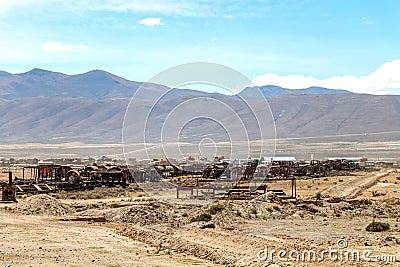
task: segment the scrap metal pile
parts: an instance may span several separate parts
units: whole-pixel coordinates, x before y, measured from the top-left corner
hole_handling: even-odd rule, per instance
[[[269,181],[283,179],[298,179],[302,177],[324,177],[340,171],[353,171],[361,168],[358,161],[344,160],[333,160],[319,161],[315,160],[307,162],[301,161],[274,161],[261,163],[257,160],[251,160],[239,165],[232,165],[224,161],[217,161],[206,164],[195,163],[173,164],[167,160],[142,166],[99,166],[95,165],[83,166],[59,165],[54,164],[22,166],[22,178],[15,177],[13,184],[3,185],[3,190],[9,190],[2,195],[11,195],[11,189],[16,190],[16,194],[37,193],[45,193],[60,190],[85,190],[104,185],[112,186],[117,185],[126,186],[130,183],[137,182],[154,182],[166,179],[174,183],[179,187],[200,187],[216,180],[221,188],[225,188],[228,182],[236,185],[230,190],[239,191],[252,179]],[[265,186],[261,185],[262,190],[265,191]]]
[[[229,164],[225,162],[214,162],[210,164],[196,164],[196,166],[187,164],[183,164],[182,166],[176,164],[172,164],[170,161],[166,160],[164,161],[158,162],[153,165],[155,169],[162,178],[166,178],[182,176],[189,176],[193,177],[193,176],[211,179],[217,179],[223,175]]]
[[[248,163],[244,168],[243,174],[233,188],[229,190],[228,195],[229,196],[236,199],[247,199],[260,194],[270,191],[280,196],[287,198],[296,198],[296,180],[298,179],[315,178],[328,176],[334,174],[334,173],[339,174],[342,172],[354,171],[362,168],[359,162],[343,159],[336,159],[334,160],[327,160],[323,161],[313,160],[309,162],[299,161],[301,162],[291,161],[273,161],[255,166],[256,161]],[[283,189],[268,189],[268,182],[290,181],[290,188],[289,186],[290,196]],[[251,186],[250,181],[254,178],[254,183],[261,182],[256,186]]]
[[[8,183],[0,183],[1,191],[1,196],[0,202],[16,202],[16,193],[17,187],[13,185],[12,178],[12,172],[8,172],[8,179],[9,179]]]
[[[22,170],[22,177],[15,177],[13,184],[16,188],[18,194],[33,193],[45,193],[60,190],[83,190],[92,189],[98,186],[106,185],[111,186],[117,185],[126,186],[131,182],[133,182],[133,178],[127,166],[96,166],[94,165],[81,167],[66,165],[49,164],[47,165],[40,165],[24,166]]]
[[[342,159],[338,159],[334,160],[324,160],[326,161],[313,160],[309,162],[299,161],[300,162],[284,161],[273,161],[269,166],[269,170],[266,176],[268,178],[285,177],[287,178],[295,176],[298,177],[324,177],[329,175],[333,172],[348,171],[352,171],[361,169],[360,163],[355,161]]]
[[[318,160],[307,161],[273,161],[260,164],[258,159],[253,159],[239,165],[231,165],[226,162],[214,162],[210,164],[199,167],[195,170],[186,170],[181,166],[166,161],[159,163],[153,165],[159,175],[163,178],[170,179],[174,177],[191,177],[209,179],[217,179],[223,177],[227,179],[238,180],[250,180],[254,177],[267,178],[271,178],[310,177],[324,177],[330,175],[335,172],[337,173],[341,171],[352,171],[361,169],[360,162],[344,159],[326,160],[322,161]]]

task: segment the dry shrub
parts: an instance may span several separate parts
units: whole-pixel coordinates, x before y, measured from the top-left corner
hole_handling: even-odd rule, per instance
[[[390,225],[388,223],[372,221],[366,228],[366,231],[373,232],[379,232],[386,231],[390,229]]]

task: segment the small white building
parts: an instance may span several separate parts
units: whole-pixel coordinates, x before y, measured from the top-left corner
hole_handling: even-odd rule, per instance
[[[261,158],[261,162],[264,163],[268,163],[272,161],[290,162],[295,162],[298,160],[294,157],[296,156],[264,156]]]

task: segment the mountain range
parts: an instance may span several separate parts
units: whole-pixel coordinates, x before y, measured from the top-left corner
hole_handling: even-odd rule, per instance
[[[13,99],[33,97],[70,98],[76,98],[92,100],[127,98],[131,98],[134,93],[140,86],[144,86],[150,98],[152,95],[152,90],[160,89],[161,85],[132,81],[130,81],[105,71],[99,70],[94,70],[82,74],[70,75],[36,68],[24,73],[12,74],[4,71],[0,71],[0,99]],[[351,92],[344,90],[335,90],[318,87],[313,87],[302,89],[288,89],[275,86],[262,86],[260,89],[264,96],[270,98],[278,95],[294,93],[303,94],[342,94]],[[198,90],[182,89],[177,91],[180,96],[189,95],[207,95],[207,93]],[[247,88],[240,93],[246,95],[251,94],[252,88]]]
[[[121,131],[126,108],[131,98],[141,85],[146,94],[141,94],[140,105],[147,106],[152,104],[150,100],[167,88],[161,85],[131,81],[101,70],[94,70],[83,74],[71,75],[39,69],[34,69],[28,72],[16,74],[0,71],[0,136],[3,144],[36,142],[49,143],[61,143],[75,141],[87,143],[121,143]],[[318,87],[313,87],[295,90],[271,85],[259,87],[260,91],[268,100],[272,111],[278,138],[301,138],[323,136],[357,135],[360,141],[373,139],[369,133],[385,132],[386,140],[397,140],[400,127],[400,96],[387,95],[381,96],[354,93],[344,90],[336,90]],[[232,96],[189,89],[174,89],[161,102],[155,118],[161,119],[175,106],[185,100],[197,97],[205,97],[222,100],[245,118],[250,117],[240,104],[237,94]],[[248,87],[238,95],[245,98],[252,98],[257,88]],[[201,122],[186,134],[193,135],[204,126]],[[218,130],[210,127],[209,132]]]

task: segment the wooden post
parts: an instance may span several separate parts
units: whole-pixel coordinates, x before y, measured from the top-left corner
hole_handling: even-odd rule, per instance
[[[12,186],[12,173],[13,172],[9,171],[9,185]]]
[[[292,198],[296,198],[296,192],[297,194],[296,189],[296,179],[297,178],[293,177],[292,184]]]
[[[291,188],[292,186],[291,190],[292,192],[291,193],[291,197],[294,198],[294,177],[291,182]]]

